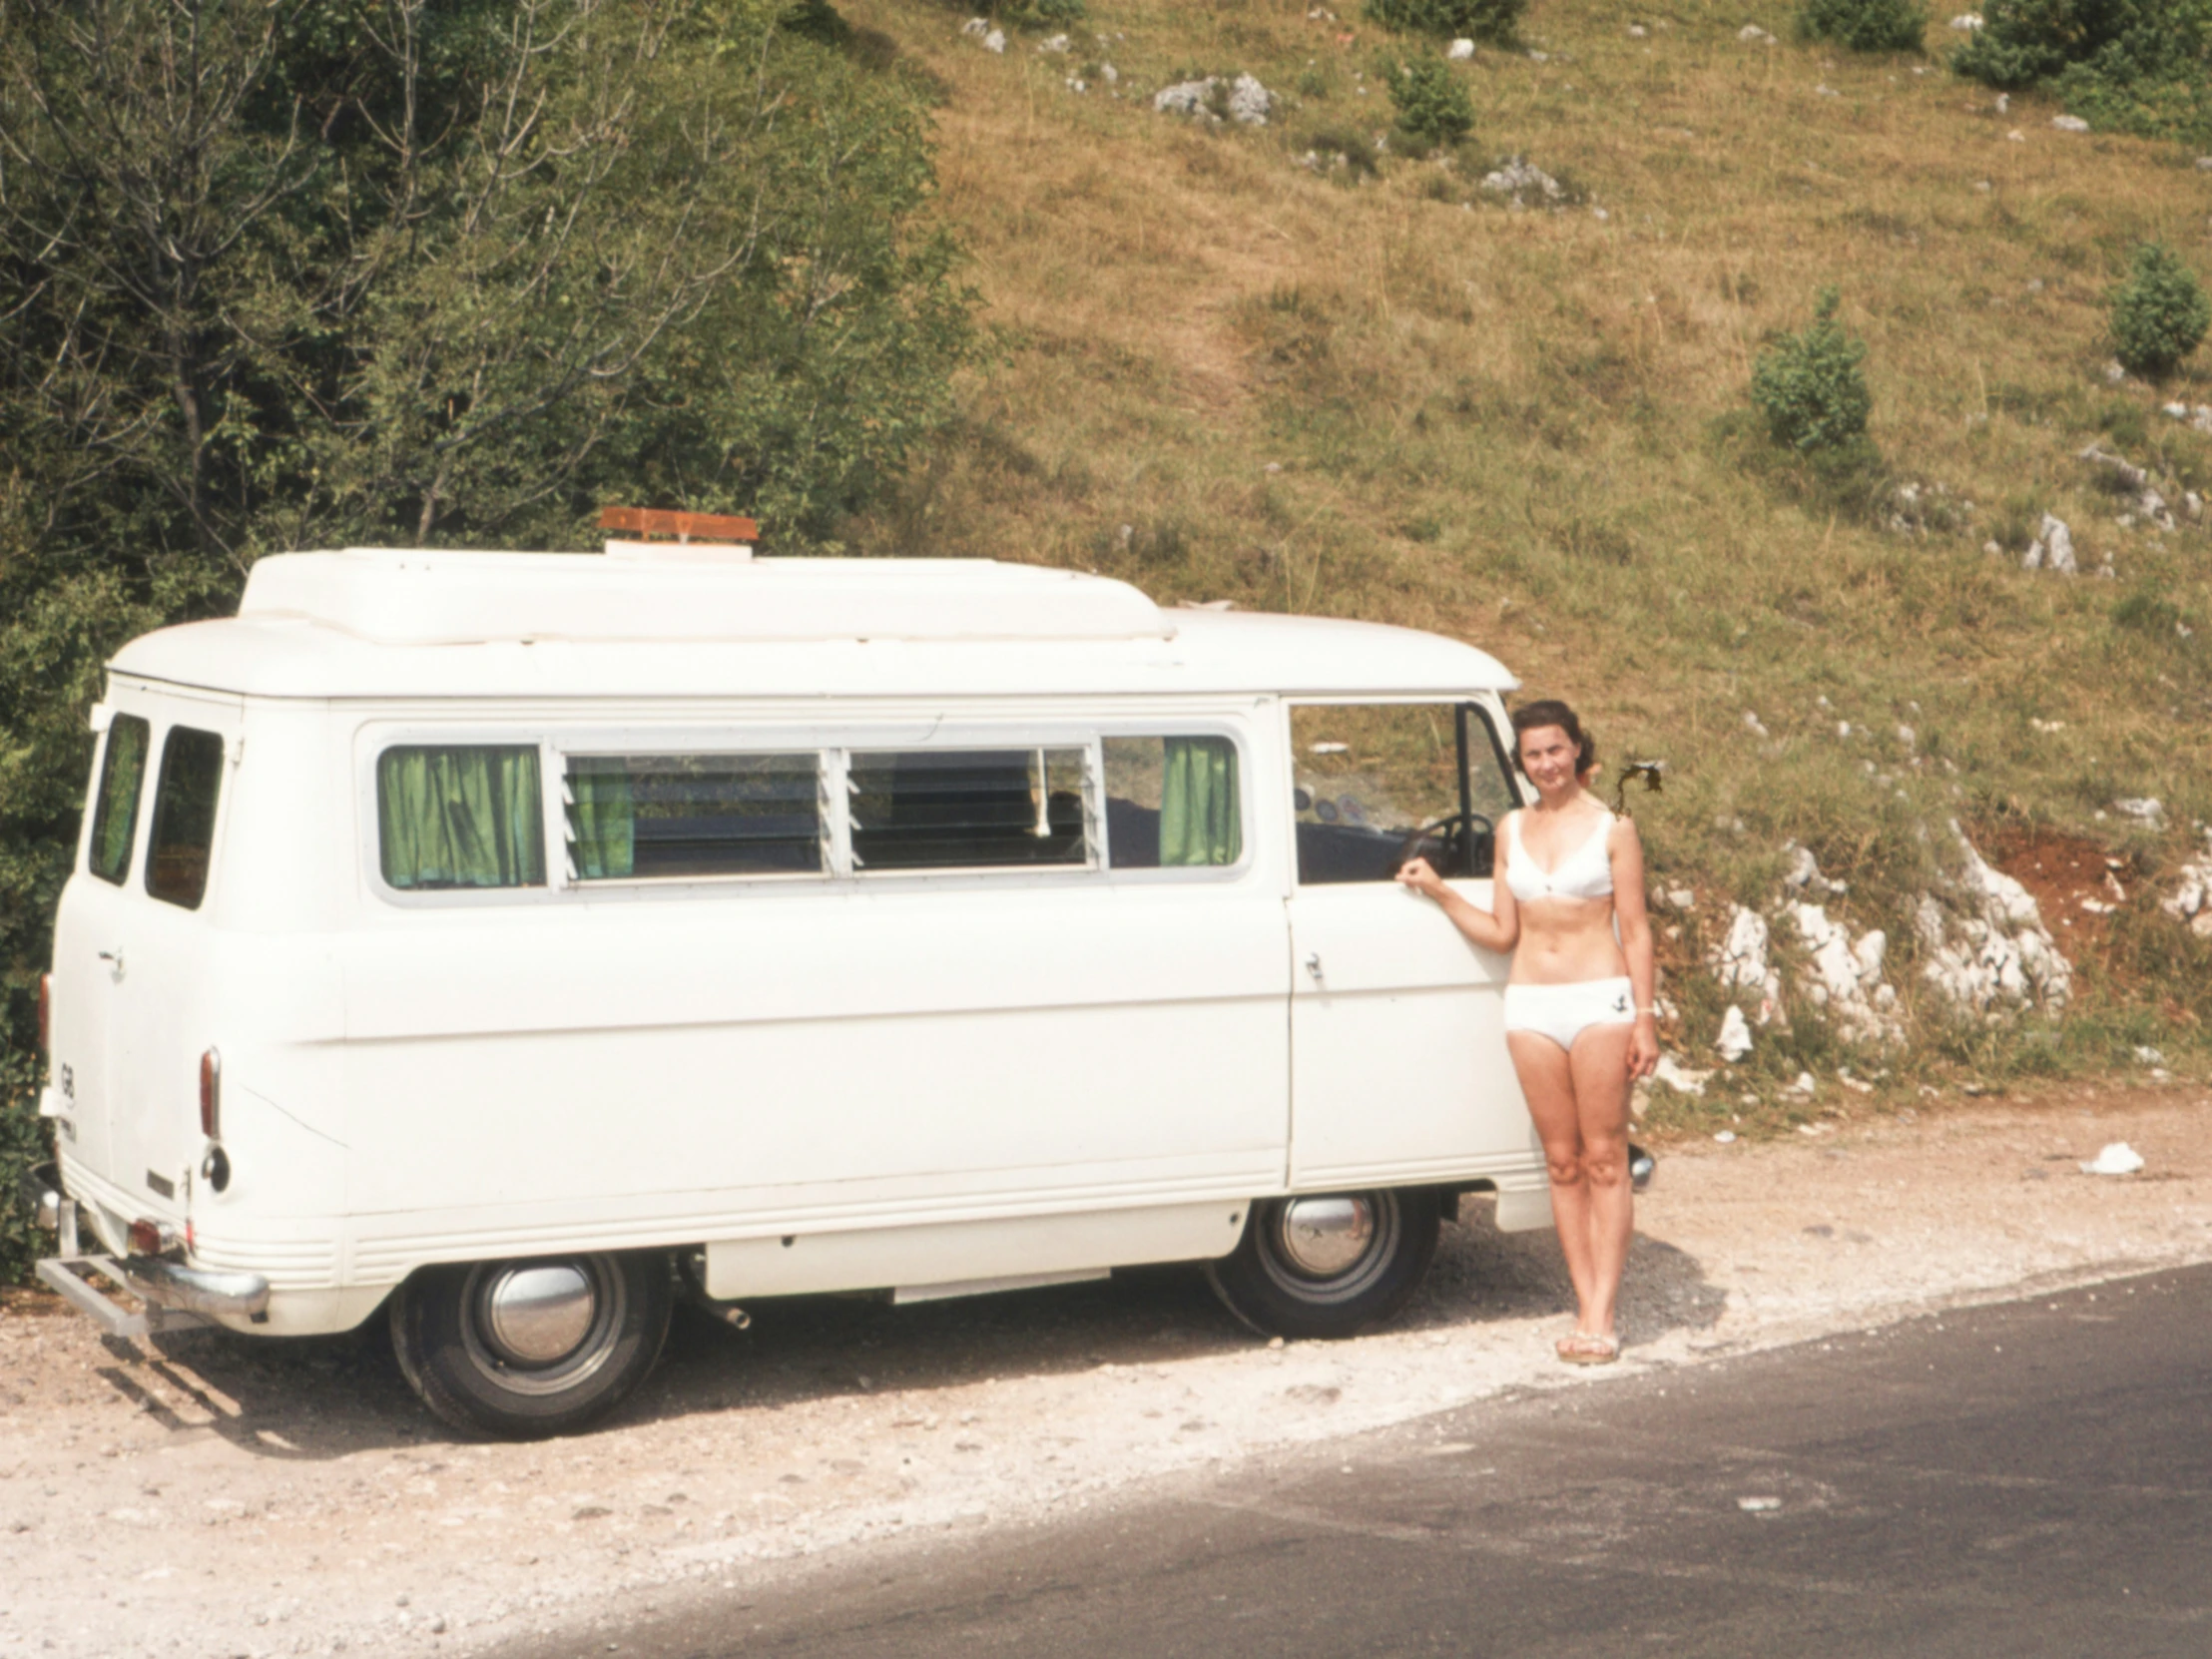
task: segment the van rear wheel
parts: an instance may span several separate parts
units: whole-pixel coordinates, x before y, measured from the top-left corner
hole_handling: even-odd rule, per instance
[[[1242,1238],[1233,1254],[1207,1266],[1212,1286],[1234,1315],[1261,1334],[1303,1339],[1348,1337],[1395,1316],[1417,1288],[1434,1255],[1440,1222],[1438,1195],[1428,1189],[1387,1189],[1356,1193],[1297,1196],[1256,1202]]]
[[[643,1252],[561,1256],[435,1267],[416,1274],[392,1301],[391,1327],[395,1350],[406,1379],[433,1413],[456,1428],[513,1438],[545,1437],[578,1429],[613,1409],[648,1374],[659,1356],[671,1315],[670,1270],[664,1253]]]

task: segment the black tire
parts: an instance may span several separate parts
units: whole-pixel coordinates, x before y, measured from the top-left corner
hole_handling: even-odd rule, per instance
[[[1234,1253],[1207,1266],[1215,1292],[1238,1319],[1261,1334],[1296,1339],[1346,1338],[1394,1317],[1417,1289],[1435,1253],[1440,1222],[1438,1194],[1428,1189],[1387,1189],[1340,1195],[1306,1195],[1253,1204],[1243,1237]],[[1314,1248],[1316,1206],[1350,1206],[1354,1210],[1321,1210],[1319,1217],[1346,1224]],[[1306,1244],[1293,1228],[1303,1221]],[[1364,1208],[1365,1226],[1356,1216]]]
[[[390,1323],[395,1353],[409,1383],[433,1413],[456,1428],[510,1438],[540,1438],[575,1431],[614,1409],[656,1364],[669,1327],[672,1299],[668,1257],[659,1251],[550,1257],[435,1267],[415,1274],[392,1301]],[[535,1286],[547,1288],[534,1302],[529,1294]]]

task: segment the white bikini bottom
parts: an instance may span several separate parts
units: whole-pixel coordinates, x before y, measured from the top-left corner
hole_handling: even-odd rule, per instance
[[[1598,980],[1557,984],[1508,984],[1504,990],[1503,1021],[1505,1031],[1525,1031],[1545,1036],[1570,1052],[1577,1037],[1588,1027],[1633,1023],[1634,998],[1630,978],[1622,976]]]

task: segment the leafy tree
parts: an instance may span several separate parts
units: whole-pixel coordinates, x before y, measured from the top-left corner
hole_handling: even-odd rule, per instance
[[[2169,372],[2201,342],[2212,325],[2212,301],[2188,265],[2164,246],[2150,243],[2136,250],[2128,276],[2110,294],[2110,328],[2117,358],[2130,370],[2156,376]]]
[[[1752,382],[1752,397],[1765,415],[1773,439],[1801,452],[1840,448],[1865,434],[1872,401],[1861,369],[1867,347],[1851,336],[1837,317],[1840,295],[1834,286],[1819,293],[1814,320],[1801,332],[1783,335],[1757,359]]]
[[[1443,60],[1430,54],[1385,66],[1383,78],[1389,89],[1399,129],[1415,140],[1433,146],[1452,146],[1466,137],[1474,125],[1474,111],[1465,87]]]
[[[1854,50],[1866,52],[1920,51],[1930,17],[1923,0],[1803,0],[1798,16],[1799,32],[1808,39],[1832,40]]]
[[[1991,0],[1983,8],[1984,26],[1953,54],[1952,67],[1959,73],[2005,90],[2050,86],[2071,109],[2099,127],[2155,135],[2212,138],[2212,0]]]
[[[1509,45],[1515,37],[1527,0],[1366,0],[1365,13],[1371,19],[1390,29],[1447,38],[1471,38]]]
[[[89,747],[83,724],[107,655],[134,633],[225,608],[263,553],[352,543],[583,546],[597,505],[607,499],[758,511],[786,545],[821,545],[948,409],[948,374],[968,349],[970,297],[951,279],[957,252],[926,214],[933,184],[919,91],[848,56],[820,0],[0,0],[0,1082],[18,1114],[31,1073],[29,1012],[55,898],[72,852]],[[0,1232],[0,1272],[21,1242]]]

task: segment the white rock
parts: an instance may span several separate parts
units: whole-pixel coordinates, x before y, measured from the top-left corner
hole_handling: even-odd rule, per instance
[[[2191,922],[2212,914],[2212,830],[2205,833],[2204,848],[2196,857],[2184,862],[2180,868],[2174,892],[2159,902],[2161,910],[2176,921]]]
[[[2035,900],[2019,882],[1986,864],[1954,821],[1949,827],[1962,862],[1959,873],[1946,882],[1942,902],[1934,894],[1923,895],[1915,914],[1915,930],[1922,948],[1924,974],[1940,994],[1961,1010],[1989,1017],[2035,1007],[2055,1016],[2071,998],[2071,968],[2042,921]]]
[[[1715,1046],[1724,1060],[1733,1063],[1740,1061],[1751,1052],[1753,1045],[1752,1033],[1741,1009],[1731,1004],[1726,1013]]]
[[[2196,168],[2203,171],[2212,171],[2212,156],[2205,156],[2197,159],[2195,163]]]
[[[2007,133],[2006,138],[2008,142],[2024,143],[2026,138],[2020,130],[2012,130]]]
[[[2009,100],[2009,95],[2005,93],[1998,93],[1993,106],[1997,114],[2003,114],[2008,112]]]
[[[2102,1148],[2096,1158],[2079,1166],[2083,1174],[2102,1176],[2123,1176],[2137,1173],[2145,1167],[2145,1159],[2123,1141],[2108,1144]]]
[[[2144,1045],[2138,1045],[2133,1048],[2133,1056],[2139,1064],[2156,1067],[2165,1065],[2165,1057],[2160,1049]]]
[[[1684,911],[1689,911],[1695,908],[1696,896],[1694,889],[1686,887],[1668,889],[1665,894],[1666,900],[1673,908]]]
[[[1446,51],[1446,58],[1451,61],[1467,61],[1475,56],[1475,42],[1467,37],[1452,40]]]
[[[1644,26],[1636,24],[1628,25],[1627,33],[1630,38],[1639,39],[1647,38],[1648,32]]]
[[[1757,25],[1747,24],[1739,32],[1737,37],[1741,42],[1767,45],[1771,46],[1775,44],[1775,36]]]
[[[1818,1091],[1817,1081],[1809,1071],[1802,1071],[1790,1086],[1792,1092],[1808,1097],[1814,1097]]]
[[[2108,384],[2117,385],[2124,384],[2127,379],[2127,370],[2116,358],[2107,362],[2102,371],[2104,378]]]
[[[1764,991],[1769,976],[1768,955],[1770,936],[1767,920],[1741,904],[1733,906],[1729,934],[1712,959],[1719,981],[1724,987]]]
[[[1756,713],[1748,711],[1743,716],[1744,727],[1755,736],[1762,739],[1768,739],[1771,735]]]
[[[1064,54],[1070,50],[1069,37],[1065,34],[1057,34],[1040,43],[1037,49],[1039,53]]]
[[[1167,86],[1155,94],[1152,105],[1156,112],[1190,116],[1210,113],[1207,106],[1209,94],[1221,83],[1216,76]]]
[[[1685,1095],[1698,1096],[1703,1094],[1705,1084],[1713,1073],[1689,1069],[1673,1056],[1663,1054],[1652,1073],[1652,1081],[1663,1084]]]
[[[990,31],[991,25],[985,17],[971,17],[961,27],[962,36],[980,40]]]
[[[2155,798],[2120,798],[2111,803],[2112,810],[2124,817],[2148,825],[2157,825],[2163,818],[2163,802]]]
[[[1820,84],[1815,87],[1816,95],[1826,97],[1840,97],[1840,92],[1824,84]]]
[[[1873,994],[1881,984],[1881,970],[1887,943],[1886,935],[1873,931],[1854,945],[1844,928],[1831,919],[1823,906],[1801,903],[1792,907],[1797,931],[1807,950],[1811,975],[1805,987],[1809,1000],[1822,1009],[1834,1033],[1850,1043],[1896,1044],[1905,1038],[1902,1024],[1888,1006],[1877,1007]]]
[[[1510,157],[1500,168],[1484,175],[1479,187],[1493,193],[1509,195],[1517,202],[1530,193],[1540,194],[1545,200],[1556,201],[1563,199],[1564,191],[1556,180],[1521,157]]]
[[[1737,1137],[1732,1130],[1723,1130],[1715,1133],[1713,1138],[1716,1143],[1725,1145],[1734,1143]]]
[[[2022,567],[2026,571],[2045,570],[2060,574],[2077,574],[2078,567],[2069,528],[2065,522],[2046,512],[2043,516],[2036,536],[2023,556]]]
[[[1004,54],[1006,42],[1003,30],[992,28],[982,39],[981,45],[987,50],[995,54]]]
[[[1240,74],[1232,84],[1228,102],[1230,119],[1236,123],[1255,126],[1266,125],[1273,108],[1273,96],[1261,82],[1249,74]]]
[[[1115,66],[1110,63],[1101,64],[1100,77],[1110,86],[1118,83],[1119,73]]]
[[[2090,129],[2089,124],[2086,120],[2072,115],[2063,114],[2052,118],[2051,123],[2052,127],[2058,130],[2071,133],[2087,133]]]
[[[1969,33],[1981,29],[1984,24],[1983,16],[1975,11],[1954,15],[1947,24],[1950,29],[1964,33]]]

